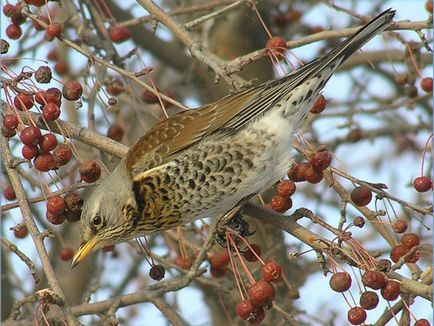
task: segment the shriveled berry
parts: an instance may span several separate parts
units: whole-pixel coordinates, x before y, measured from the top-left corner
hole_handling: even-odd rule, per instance
[[[16,135],[16,133],[15,129],[11,129],[5,128],[3,125],[2,130],[2,135],[6,138],[11,138]]]
[[[48,222],[54,225],[58,225],[63,223],[64,222],[66,218],[66,214],[64,213],[59,214],[55,215],[47,211],[46,212],[46,218]]]
[[[353,222],[354,226],[361,228],[363,228],[365,224],[365,220],[362,216],[358,216],[356,217],[355,217]]]
[[[262,322],[265,317],[265,312],[263,308],[261,307],[257,307],[257,308],[253,315],[248,320],[250,324],[258,324]]]
[[[48,134],[43,135],[40,143],[39,146],[42,152],[48,152],[56,148],[57,144],[57,140],[54,134],[50,133],[46,133]]]
[[[81,216],[81,210],[77,211],[66,210],[66,220],[73,223],[79,221]]]
[[[407,258],[406,256],[406,261],[410,263],[415,263],[419,260],[420,256],[420,255],[419,251],[416,251],[410,255]]]
[[[409,249],[409,248],[403,245],[399,245],[392,248],[390,255],[391,260],[395,263],[397,263],[401,257],[402,257],[408,253]]]
[[[83,203],[83,201],[78,194],[74,192],[69,192],[65,197],[67,208],[68,211],[78,212],[81,210]]]
[[[366,286],[376,290],[382,288],[386,284],[386,280],[384,274],[378,271],[367,271],[363,274],[362,279],[362,283]]]
[[[150,104],[154,104],[159,103],[159,97],[150,91],[149,90],[145,90],[142,95],[142,97],[141,97],[144,102]],[[158,87],[157,90],[158,91],[159,91]]]
[[[108,83],[106,89],[109,95],[116,96],[124,92],[125,90],[124,85],[121,79],[117,78],[114,79]]]
[[[293,181],[296,182],[306,181],[305,174],[306,170],[310,167],[310,164],[305,162],[304,163],[294,164],[288,172],[288,178]]]
[[[60,116],[61,112],[60,108],[54,103],[52,103],[50,102],[43,106],[42,111],[42,117],[48,121],[53,121],[57,119]]]
[[[266,49],[269,51],[276,52],[282,54],[287,50],[287,46],[285,41],[282,37],[274,36],[276,37],[271,37],[266,43]]]
[[[3,193],[4,197],[8,200],[11,201],[16,199],[16,195],[14,190],[12,186],[8,186],[4,188]]]
[[[296,187],[295,183],[291,180],[283,180],[279,182],[276,189],[277,194],[283,197],[288,197],[292,196],[295,192],[296,191]]]
[[[421,80],[420,85],[422,89],[423,90],[428,93],[431,93],[433,90],[433,78],[429,77],[426,77]]]
[[[81,96],[83,92],[83,88],[79,82],[74,80],[70,80],[65,83],[63,87],[62,93],[64,98],[70,101],[73,101],[78,100]]]
[[[51,153],[41,153],[36,156],[36,157],[33,162],[34,167],[38,170],[44,172],[50,171],[51,170],[55,167],[56,163],[55,159]]]
[[[24,111],[29,110],[34,104],[33,100],[33,96],[28,94],[20,93],[16,95],[14,99],[14,105],[17,110]]]
[[[48,198],[46,206],[48,212],[54,215],[58,215],[64,213],[66,209],[66,201],[61,196],[57,195]]]
[[[124,135],[124,130],[120,125],[114,124],[110,126],[107,132],[107,136],[112,139],[116,141],[121,141]]]
[[[30,146],[24,145],[22,149],[22,155],[25,159],[30,160],[34,158],[38,153],[38,148],[34,146]]]
[[[54,87],[53,87],[46,90],[44,95],[47,102],[58,104],[60,103],[62,98],[62,94],[60,90],[58,88]]]
[[[409,249],[416,246],[419,246],[420,242],[420,239],[418,235],[413,233],[407,233],[406,235],[405,233],[401,239],[401,243]]]
[[[165,274],[165,269],[162,265],[158,264],[156,265],[154,265],[150,268],[149,275],[153,280],[159,281],[164,278]]]
[[[14,129],[18,126],[19,122],[19,121],[16,115],[14,114],[8,114],[4,117],[3,122],[3,126],[8,129]]]
[[[350,274],[346,272],[337,272],[331,276],[329,283],[331,289],[337,292],[344,292],[348,290],[351,287],[352,281]]]
[[[399,234],[404,233],[407,229],[408,226],[406,221],[398,219],[393,223],[392,227],[395,232]]]
[[[211,266],[215,268],[226,268],[229,263],[230,263],[230,258],[229,254],[227,250],[219,250],[215,252],[214,252],[211,257],[210,260]]]
[[[114,42],[117,43],[121,43],[131,38],[132,34],[130,30],[126,27],[120,26],[111,26],[108,31],[110,39]]]
[[[8,51],[10,47],[10,45],[6,40],[2,39],[0,39],[0,54],[6,54]]]
[[[304,176],[307,182],[314,184],[319,183],[323,178],[323,173],[324,172],[315,170],[312,166],[309,166],[305,171]]]
[[[236,305],[236,312],[239,317],[244,320],[247,320],[253,317],[253,314],[256,312],[257,308],[258,307],[254,306],[250,300],[244,300],[242,301]]]
[[[61,259],[64,261],[68,261],[72,259],[74,255],[74,250],[72,248],[68,247],[63,247],[65,248],[62,248],[59,254]]]
[[[52,78],[52,74],[51,69],[47,66],[40,66],[36,71],[34,75],[37,82],[42,83],[48,83],[50,82]]]
[[[270,204],[271,209],[277,212],[283,213],[292,207],[292,202],[291,198],[287,197],[283,197],[279,195],[276,195],[272,197]]]
[[[364,206],[368,205],[372,198],[372,193],[368,187],[362,185],[355,188],[353,190],[350,195],[352,201],[358,206]]]
[[[389,272],[392,264],[391,264],[390,260],[386,259],[380,259],[377,264],[376,267],[377,270],[385,273]]]
[[[95,161],[86,161],[82,163],[81,162],[79,169],[80,176],[82,181],[84,181],[90,183],[94,182],[98,180],[101,174],[101,169],[97,162]]]
[[[39,128],[32,126],[28,126],[22,130],[20,135],[20,139],[23,143],[24,144],[30,146],[35,146],[40,143],[41,139],[42,141],[42,136],[41,131]]]
[[[347,318],[349,322],[353,325],[359,325],[365,322],[367,315],[366,311],[363,308],[359,307],[353,307],[348,311]]]
[[[15,40],[20,38],[22,34],[22,31],[20,26],[14,24],[10,24],[6,29],[6,34],[10,39],[14,39]]]
[[[191,258],[182,256],[183,255],[178,255],[175,259],[174,264],[175,262],[175,265],[182,269],[187,270],[192,266],[193,262]]]
[[[14,232],[14,236],[17,238],[21,239],[25,238],[28,234],[28,228],[23,224],[19,224],[13,228]]]
[[[280,280],[282,275],[282,269],[281,265],[276,262],[277,261],[269,260],[261,268],[261,272],[262,276],[265,281],[272,282]]]
[[[362,308],[366,310],[370,310],[376,308],[378,304],[379,300],[379,298],[377,294],[375,292],[371,291],[366,291],[361,294],[359,303]]]
[[[421,176],[414,179],[413,184],[414,188],[419,192],[426,192],[430,190],[432,190],[432,179],[428,177],[425,176]]]
[[[63,26],[61,23],[55,22],[53,23],[51,23],[47,28],[45,35],[45,39],[48,41],[50,41],[59,36],[60,36],[61,32],[62,32]]]
[[[56,161],[56,165],[58,166],[62,166],[66,164],[71,160],[72,156],[72,151],[68,145],[64,144],[60,144],[53,150],[53,155]]]
[[[273,300],[275,296],[275,290],[273,285],[269,282],[262,280],[258,281],[249,288],[248,291],[249,298],[253,305],[259,307],[263,307],[269,305]]]
[[[387,281],[385,285],[381,290],[381,294],[383,297],[385,299],[389,301],[393,301],[397,299],[399,297],[400,293],[400,287],[399,283],[395,281],[390,280],[388,281]]]
[[[326,151],[319,151],[321,152],[317,152],[310,158],[309,162],[313,169],[320,172],[323,171],[330,166],[332,160],[332,156],[330,152]]]
[[[310,112],[314,114],[318,114],[322,112],[325,109],[327,102],[324,96],[322,95],[320,95],[317,99],[314,104],[310,110]]]
[[[9,3],[8,3],[4,4],[4,5],[2,10],[5,16],[10,17],[13,15],[15,8],[15,6]]]
[[[261,248],[258,244],[252,243],[254,244],[250,244],[250,247],[252,248],[247,248],[243,253],[244,258],[248,261],[250,262],[254,262],[258,260],[258,255],[260,258],[262,252]]]
[[[431,326],[430,322],[426,319],[420,319],[415,322],[414,326]],[[432,1],[431,3],[431,12],[432,10]]]

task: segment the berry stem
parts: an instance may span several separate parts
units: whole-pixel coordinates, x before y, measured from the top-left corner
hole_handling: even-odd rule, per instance
[[[254,255],[261,263],[263,265],[265,265],[265,263],[260,257],[253,249],[250,244],[249,244],[247,240],[246,240],[241,236],[235,233],[229,233],[230,235],[234,235],[236,236],[243,241],[250,250]],[[238,253],[238,249],[236,247],[236,249]]]
[[[242,300],[245,300],[245,298],[242,290],[240,285],[241,277],[239,274],[239,271],[234,261],[231,250],[230,249],[230,242],[228,241],[226,241],[226,245],[228,253],[229,253],[230,263],[233,270],[235,280],[240,294]]]
[[[428,138],[426,142],[424,147],[423,148],[422,156],[421,169],[421,176],[425,175],[424,174],[424,164],[426,151],[428,147],[428,145],[433,136],[432,132],[431,134]],[[431,147],[432,149],[432,146]]]
[[[231,236],[231,233],[227,232],[227,237],[231,243],[236,253],[245,272],[248,278],[252,285],[255,283],[254,277],[253,277],[245,263],[234,241]]]

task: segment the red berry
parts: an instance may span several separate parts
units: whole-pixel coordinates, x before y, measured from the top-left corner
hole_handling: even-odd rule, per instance
[[[27,3],[28,4],[33,5],[39,7],[41,7],[45,5],[46,4],[46,0],[25,0],[23,1]]]
[[[353,325],[359,325],[365,322],[365,321],[367,317],[366,311],[363,308],[359,307],[352,307],[348,312],[347,318],[349,322]]]
[[[253,243],[255,244],[250,244],[250,247],[252,248],[247,248],[246,251],[243,252],[243,255],[246,260],[250,262],[254,262],[258,260],[257,256],[261,257],[261,251],[262,253],[261,247],[257,244]],[[254,252],[251,251],[253,250]],[[256,256],[255,254],[256,252]]]
[[[35,146],[41,142],[42,136],[40,129],[36,127],[32,126],[28,126],[21,131],[20,138],[23,144],[30,146]]]
[[[376,271],[366,271],[362,277],[362,283],[366,286],[376,290],[381,288],[385,286],[386,280],[383,274],[383,273]]]
[[[149,275],[153,280],[159,281],[164,278],[165,274],[165,270],[163,266],[158,264],[156,265],[154,265],[150,268]]]
[[[3,122],[3,126],[8,129],[14,129],[18,126],[19,122],[19,121],[16,115],[14,114],[8,114],[4,117]]]
[[[292,207],[292,202],[291,198],[287,197],[283,197],[279,195],[276,195],[272,197],[270,204],[271,209],[277,212],[283,213]]]
[[[11,201],[16,199],[16,195],[14,190],[12,186],[8,186],[4,188],[3,193],[4,197],[8,200]]]
[[[54,103],[52,103],[50,102],[43,106],[42,111],[42,115],[45,120],[49,121],[53,121],[57,119],[60,116],[61,112],[60,108]]]
[[[419,192],[426,192],[432,189],[432,182],[431,178],[425,176],[421,176],[414,179],[413,184],[414,188]]]
[[[30,160],[34,158],[38,153],[38,148],[33,146],[29,146],[25,145],[22,149],[22,155],[25,159]]]
[[[112,252],[114,251],[115,245],[107,245],[102,248],[103,252]]]
[[[414,325],[415,326],[429,326],[431,325],[429,321],[425,319],[420,319],[416,321]],[[432,1],[431,3],[431,11],[432,9]]]
[[[69,71],[69,67],[68,63],[64,60],[60,60],[55,64],[54,68],[57,73],[62,76],[63,75],[67,74]]]
[[[39,146],[42,152],[48,152],[54,149],[57,145],[57,141],[56,137],[52,133],[48,133],[48,134],[43,135],[40,143]]]
[[[142,100],[146,103],[150,104],[154,104],[159,103],[159,97],[150,91],[146,89],[142,95]],[[158,87],[157,90],[158,91],[159,91]]]
[[[24,23],[25,22],[27,18],[22,14],[21,9],[22,11],[22,6],[18,5],[14,6],[13,15],[12,13],[11,19],[12,23],[16,25],[20,25]]]
[[[43,106],[44,105],[48,102],[46,99],[45,91],[41,90],[42,91],[38,91],[35,95],[34,98],[37,103]]]
[[[327,102],[324,96],[322,95],[320,95],[315,102],[310,110],[310,112],[314,114],[318,114],[322,112],[325,109]]]
[[[433,12],[433,1],[431,0],[427,0],[425,4],[425,8],[428,12],[428,13],[432,14]]]
[[[421,80],[420,85],[422,89],[423,90],[428,93],[431,93],[433,90],[433,78],[429,77],[426,77]]]
[[[123,137],[124,133],[124,129],[120,126],[116,124],[110,126],[107,132],[107,136],[112,139],[117,141],[121,141]]]
[[[63,26],[61,23],[55,22],[56,23],[51,23],[47,28],[45,35],[45,39],[48,41],[49,41],[53,40],[56,37],[60,36],[61,32],[62,32]]]
[[[413,233],[407,233],[406,235],[405,233],[401,239],[401,243],[409,249],[416,246],[419,246],[420,242],[420,239],[418,235]]]
[[[258,324],[262,322],[262,321],[265,317],[265,312],[263,308],[262,307],[258,307],[255,312],[248,321],[252,324]]]
[[[15,237],[21,239],[25,238],[28,234],[28,229],[25,225],[21,224],[18,225],[13,228]]]
[[[84,181],[90,183],[94,182],[98,180],[101,174],[101,169],[99,165],[94,161],[86,161],[82,163],[81,162],[79,169],[80,176],[82,181]]]
[[[117,43],[121,43],[131,38],[132,34],[130,30],[126,27],[120,26],[111,26],[108,31],[110,39],[114,42]]]
[[[229,254],[227,250],[219,250],[215,252],[214,252],[211,257],[210,260],[211,266],[215,268],[226,268],[229,263],[230,263],[230,258]]]
[[[66,164],[71,160],[72,156],[72,150],[67,145],[63,144],[59,144],[53,151],[53,155],[56,161],[56,165],[61,166],[65,165]]]
[[[56,166],[56,162],[52,154],[50,153],[42,153],[37,155],[33,162],[33,164],[38,171],[45,172],[52,170]]]
[[[184,257],[180,255],[178,255],[175,259],[174,264],[175,262],[175,265],[182,269],[186,270],[190,269],[193,263],[193,261],[188,257]]]
[[[277,36],[269,39],[266,43],[266,49],[272,52],[283,54],[287,49],[287,46],[285,40],[281,37],[277,37]]]
[[[3,127],[2,128],[2,135],[6,138],[10,138],[16,135],[16,133],[15,129],[10,129]]]
[[[62,94],[60,90],[57,88],[53,87],[48,89],[47,89],[44,94],[45,96],[45,100],[50,103],[54,103],[60,106],[60,103],[62,98]]]
[[[106,89],[109,95],[116,96],[124,92],[125,90],[124,85],[121,79],[117,78],[108,83]]]
[[[306,181],[305,180],[305,172],[310,166],[310,164],[305,162],[305,163],[296,164],[292,166],[290,170],[288,172],[288,178],[293,181],[296,182]]]
[[[17,110],[23,111],[28,110],[34,105],[33,100],[33,96],[31,95],[26,94],[22,93],[20,93],[16,95],[14,99],[14,105]]]
[[[46,206],[47,210],[50,214],[57,215],[64,213],[66,209],[66,203],[65,199],[58,195],[56,195],[49,198],[48,198]]]
[[[406,259],[407,262],[411,263],[415,263],[419,260],[420,256],[420,255],[419,251],[416,251],[408,257]]]
[[[68,261],[72,259],[74,255],[74,250],[72,248],[68,247],[63,247],[65,248],[62,248],[59,255],[60,255],[60,258],[64,261]]]
[[[256,312],[257,308],[257,307],[252,304],[250,300],[244,300],[242,301],[236,305],[236,312],[239,317],[244,320],[247,320],[253,317],[253,314]]]
[[[314,184],[318,183],[322,180],[323,176],[323,172],[321,170],[320,172],[315,170],[312,166],[309,166],[305,171],[304,176],[307,182]]]
[[[386,299],[388,301],[393,301],[397,299],[399,297],[400,293],[400,286],[398,282],[394,281],[387,281],[385,285],[381,290],[381,294],[385,300]]]
[[[263,307],[269,305],[273,300],[275,296],[275,289],[271,283],[263,280],[258,281],[249,288],[248,291],[249,298],[252,304],[257,307]]]
[[[215,278],[220,278],[224,276],[227,272],[227,268],[218,268],[211,266],[210,271],[212,277]]]
[[[327,151],[320,151],[322,152],[317,152],[310,158],[309,162],[313,169],[316,171],[322,172],[323,171],[330,166],[332,159],[332,155]]]
[[[331,289],[337,292],[344,292],[348,290],[351,287],[352,281],[350,274],[346,272],[335,272],[337,273],[333,274],[329,282]]]
[[[397,263],[401,257],[402,257],[408,253],[409,249],[409,248],[403,245],[399,245],[392,248],[390,255],[391,260],[395,263]]]
[[[364,206],[368,205],[372,198],[372,193],[368,187],[362,185],[357,187],[351,192],[350,196],[355,205],[360,206]]]
[[[32,20],[32,24],[37,31],[41,31],[46,29],[35,20]],[[37,17],[44,22],[45,22],[45,24],[49,25],[50,22],[47,16],[42,15]]]
[[[277,194],[281,196],[282,197],[288,197],[292,196],[295,192],[296,191],[296,187],[295,183],[291,180],[283,180],[279,182],[276,189]]]
[[[48,222],[54,225],[58,225],[63,223],[64,222],[66,218],[66,214],[64,213],[60,213],[62,214],[55,215],[47,211],[46,212],[46,218]]]
[[[11,4],[7,3],[3,6],[3,12],[5,16],[10,17],[13,15],[15,8],[15,6]]]
[[[404,233],[407,229],[408,226],[406,221],[398,219],[398,220],[395,221],[392,227],[395,232],[399,234]]]
[[[83,89],[81,85],[78,81],[70,80],[65,83],[63,87],[62,93],[64,98],[70,101],[74,101],[79,99],[83,93]]]
[[[282,275],[282,270],[281,265],[276,262],[272,260],[268,260],[261,268],[261,272],[262,276],[265,281],[272,282],[280,280]]]
[[[50,50],[47,55],[47,59],[51,61],[58,61],[59,59],[59,55],[56,49],[57,48],[54,48]]]
[[[360,297],[360,305],[363,309],[368,310],[369,310],[373,309],[377,307],[379,301],[379,297],[378,296],[375,292],[371,291],[365,291],[367,292],[363,292]]]
[[[6,35],[11,39],[18,39],[20,38],[22,34],[22,30],[21,30],[20,26],[14,24],[10,24],[6,29]]]

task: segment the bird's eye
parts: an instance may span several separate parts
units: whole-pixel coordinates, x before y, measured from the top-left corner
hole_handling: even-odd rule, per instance
[[[102,219],[100,215],[96,215],[93,219],[93,224],[96,226],[100,225],[102,221]]]

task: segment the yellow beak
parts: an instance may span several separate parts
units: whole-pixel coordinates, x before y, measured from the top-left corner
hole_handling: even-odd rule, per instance
[[[71,264],[71,269],[73,268],[86,258],[93,250],[96,245],[98,241],[98,237],[97,236],[93,236],[85,243],[81,246],[80,247],[74,256],[72,261]]]

